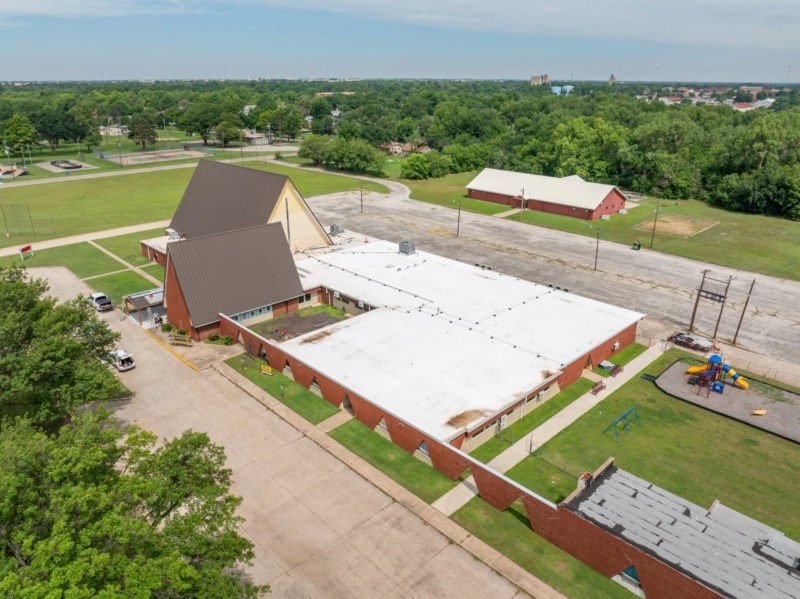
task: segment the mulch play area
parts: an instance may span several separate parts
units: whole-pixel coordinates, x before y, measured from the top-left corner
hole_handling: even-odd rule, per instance
[[[249,326],[250,329],[267,339],[279,342],[331,325],[348,317],[344,312],[325,311],[321,312],[315,310],[311,312],[302,310],[273,318]]]
[[[686,371],[690,364],[682,362],[676,362],[659,375],[655,382],[660,389],[668,394],[715,412],[800,443],[800,395],[761,382],[748,379],[749,388],[745,390],[731,384],[729,380],[725,382],[723,394],[712,392],[706,398],[707,390],[702,388],[698,394],[698,386],[687,384],[690,376]],[[754,415],[755,410],[765,410],[764,415]]]

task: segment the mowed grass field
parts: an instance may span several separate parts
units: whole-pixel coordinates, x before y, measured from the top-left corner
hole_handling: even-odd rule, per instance
[[[776,528],[796,540],[800,540],[800,499],[796,491],[800,472],[800,445],[669,396],[662,392],[652,383],[638,377],[631,380],[585,415],[507,473],[509,477],[553,501],[561,500],[576,487],[575,469],[593,471],[612,455],[617,466],[706,508],[717,499],[729,507]],[[613,420],[633,407],[637,408],[641,426],[631,421],[629,434],[619,430],[619,443],[615,442],[613,431],[601,434]],[[647,368],[647,373],[656,375],[679,358],[697,359],[673,348]],[[730,393],[723,401],[744,401],[743,397]]]
[[[193,173],[193,167],[89,179],[82,179],[75,175],[72,179],[50,184],[18,186],[4,186],[0,191],[0,206],[14,205],[28,207],[22,213],[27,216],[29,208],[31,220],[51,222],[55,237],[62,237],[169,219],[173,215]],[[245,162],[247,167],[283,174],[290,177],[304,197],[355,190],[362,184],[365,191],[387,193],[389,189],[380,184],[347,176],[342,176],[288,167],[270,162],[265,163]],[[0,237],[0,248],[33,243],[42,238],[31,235],[13,235],[9,237]]]
[[[649,250],[652,236],[653,250],[729,267],[800,281],[800,223],[778,218],[725,211],[696,200],[671,201],[647,198],[624,214],[613,214],[609,220],[591,221],[529,210],[506,217],[512,220],[552,229],[594,237],[600,229],[600,239],[631,245],[637,240],[642,241],[642,251]],[[460,201],[462,210],[484,214],[493,215],[508,211],[512,207],[468,198],[466,186],[478,172],[467,172],[436,179],[417,181],[402,180],[411,190],[411,198],[457,210]],[[669,219],[699,222],[695,234],[685,235],[670,232]],[[656,206],[659,210],[656,221]]]

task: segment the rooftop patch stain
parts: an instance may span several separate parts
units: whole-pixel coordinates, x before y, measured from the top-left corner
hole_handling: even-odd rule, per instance
[[[489,410],[473,409],[472,410],[468,410],[454,416],[449,419],[446,424],[455,428],[461,428],[469,424],[479,418],[487,416],[493,413],[493,412]]]
[[[303,344],[315,343],[329,336],[334,332],[330,329],[328,330],[324,330],[303,339],[298,343]]]

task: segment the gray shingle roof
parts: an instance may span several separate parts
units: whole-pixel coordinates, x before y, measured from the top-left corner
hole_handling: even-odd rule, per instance
[[[170,224],[171,228],[187,239],[250,227],[267,222],[288,179],[286,176],[208,160],[200,160]]]
[[[729,597],[756,599],[779,599],[800,598],[800,573],[796,565],[800,555],[800,544],[786,537],[780,532],[717,503],[709,509],[703,508],[622,470],[612,468],[566,507],[701,583]]]
[[[304,293],[281,223],[273,223],[240,230],[173,242],[168,245],[168,260],[172,261],[194,328],[219,321],[218,314],[234,315],[297,297]]]

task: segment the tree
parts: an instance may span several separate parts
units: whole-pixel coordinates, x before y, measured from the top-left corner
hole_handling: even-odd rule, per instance
[[[424,156],[428,166],[428,175],[432,178],[441,178],[455,171],[452,159],[448,156],[440,153],[434,150],[432,150],[422,156]]]
[[[141,145],[143,152],[148,144],[155,145],[157,138],[155,119],[153,114],[149,112],[144,112],[135,116],[131,120],[130,130],[128,136],[136,145]]]
[[[215,137],[222,142],[223,150],[227,142],[228,143],[232,142],[236,143],[240,142],[242,138],[240,127],[241,125],[240,121],[236,115],[227,114],[229,115],[223,115],[222,120],[215,126]]]
[[[318,135],[307,135],[301,143],[298,152],[298,156],[303,159],[311,160],[317,167],[324,162],[326,150],[331,141],[329,137]]]
[[[254,599],[269,589],[251,584],[233,569],[238,564],[252,561],[254,545],[237,532],[242,519],[233,514],[242,499],[230,495],[231,471],[224,467],[224,450],[211,442],[206,434],[190,431],[154,450],[156,437],[134,427],[125,431],[104,411],[83,413],[51,437],[38,430],[27,420],[18,420],[0,431],[0,487],[7,491],[0,505],[0,595],[7,597],[146,597],[165,598]]]
[[[418,154],[413,154],[404,160],[401,165],[400,175],[402,179],[417,180],[427,179],[429,175],[429,165],[424,155]]]
[[[37,143],[36,129],[30,121],[27,116],[16,113],[11,118],[6,121],[3,132],[3,139],[10,149],[21,149],[28,145],[33,145]]]
[[[21,267],[0,268],[0,303],[3,307],[0,317],[0,417],[25,416],[37,425],[48,426],[60,419],[72,408],[86,402],[106,399],[119,383],[100,359],[107,356],[118,336],[110,330],[105,322],[99,320],[86,299],[81,297],[58,305],[52,297],[46,297],[47,284],[39,279],[30,279]]]
[[[220,108],[215,104],[208,102],[201,102],[189,108],[181,114],[177,121],[178,127],[189,135],[199,134],[206,146],[211,135],[211,131],[220,120],[222,113]]]

